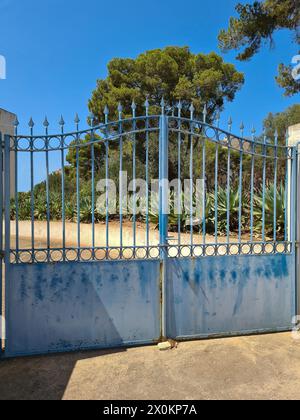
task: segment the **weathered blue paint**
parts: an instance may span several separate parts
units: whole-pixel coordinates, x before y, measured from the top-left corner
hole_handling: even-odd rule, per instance
[[[291,321],[295,313],[295,287],[293,275],[295,260],[293,255],[272,255],[267,256],[235,256],[213,257],[194,259],[168,259],[167,264],[167,327],[168,335],[173,338],[204,337],[216,335],[229,336],[227,335],[257,332],[287,330],[291,328]]]
[[[116,261],[112,262],[69,263],[47,264],[11,265],[9,272],[10,277],[7,283],[6,301],[7,313],[7,339],[5,353],[7,357],[94,348],[104,348],[151,343],[157,341],[160,336],[160,291],[159,287],[160,267],[159,261]]]

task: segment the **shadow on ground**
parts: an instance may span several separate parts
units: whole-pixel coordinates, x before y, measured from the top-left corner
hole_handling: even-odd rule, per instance
[[[63,398],[71,377],[76,367],[78,362],[88,361],[90,359],[96,359],[122,352],[126,352],[126,349],[110,349],[101,351],[91,351],[51,355],[9,359],[0,361],[0,400],[61,400]]]
[[[0,361],[0,399],[23,399],[108,400],[176,400],[231,399],[235,400],[268,399],[300,399],[300,341],[294,340],[290,333],[181,343],[178,348],[161,353],[156,346],[119,350],[101,351],[7,360]]]

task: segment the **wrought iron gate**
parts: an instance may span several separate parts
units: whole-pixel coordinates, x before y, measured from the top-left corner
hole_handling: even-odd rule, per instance
[[[48,120],[44,121],[45,134],[34,135],[34,121],[29,122],[30,135],[19,135],[17,120],[15,136],[5,136],[3,140],[5,193],[5,313],[6,323],[5,357],[92,348],[101,348],[152,343],[164,338],[184,339],[198,337],[223,336],[290,329],[292,317],[296,314],[296,208],[297,152],[276,134],[269,140],[265,134],[259,139],[253,130],[251,137],[245,137],[243,125],[241,135],[232,135],[230,120],[228,130],[219,129],[219,115],[213,125],[208,122],[206,106],[199,118],[193,106],[182,103],[171,109],[162,100],[160,113],[146,101],[144,116],[137,116],[137,106],[132,103],[132,115],[124,116],[122,106],[118,108],[118,120],[111,122],[106,107],[104,124],[91,117],[89,130],[79,131],[79,117],[75,119],[76,131],[65,134],[63,118],[59,135],[50,135]],[[12,200],[10,154],[15,156],[15,186]],[[27,178],[29,185],[26,191],[24,184]]]

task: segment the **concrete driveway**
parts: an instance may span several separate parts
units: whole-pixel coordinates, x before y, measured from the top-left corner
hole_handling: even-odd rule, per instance
[[[0,399],[52,399],[56,400],[89,399],[126,399],[131,400],[198,399],[300,399],[300,341],[293,340],[290,333],[181,343],[177,349],[161,352],[155,346],[120,350],[88,352],[0,361]]]

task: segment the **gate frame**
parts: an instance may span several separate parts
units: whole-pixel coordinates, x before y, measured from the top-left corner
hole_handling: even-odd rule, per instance
[[[166,283],[167,279],[168,259],[169,242],[168,231],[168,189],[167,185],[169,161],[168,149],[169,141],[169,124],[170,118],[165,112],[165,104],[162,100],[162,112],[159,118],[159,236],[161,279],[161,339],[168,339],[167,322],[167,309],[166,305],[167,299],[167,287]],[[300,198],[300,176],[299,143],[295,146],[291,147],[292,154],[291,159],[291,175],[290,210],[289,208],[291,226],[289,228],[291,235],[291,241],[292,248],[291,252],[295,257],[294,283],[296,290],[296,307],[300,314],[300,254],[299,250],[300,236],[300,205],[297,203]],[[10,264],[10,210],[11,188],[11,167],[10,163],[11,145],[11,135],[4,135],[4,148],[1,132],[0,135],[0,140],[4,154],[4,160],[2,153],[0,160],[0,171],[4,170],[4,183],[2,176],[0,183],[0,190],[4,191],[4,201],[2,195],[0,198],[0,212],[4,207],[5,221],[5,251],[1,253],[0,257],[2,266],[2,257],[4,257],[5,269],[5,291],[9,280]],[[2,236],[3,225],[1,225],[0,232],[1,236],[0,243],[0,249],[3,249],[3,234]],[[8,302],[5,298],[5,312],[8,308]],[[135,116],[132,121],[136,120]]]

